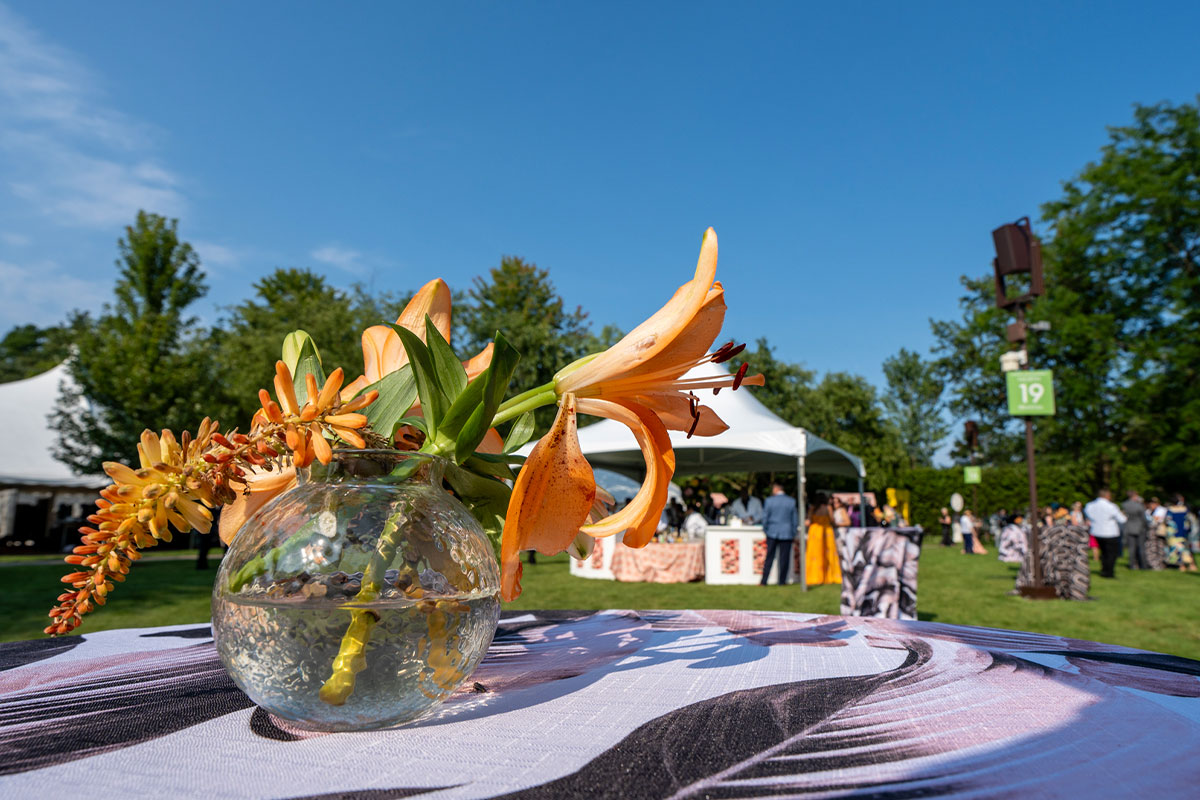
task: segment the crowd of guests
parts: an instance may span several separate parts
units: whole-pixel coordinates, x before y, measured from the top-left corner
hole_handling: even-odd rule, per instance
[[[1197,571],[1195,554],[1200,552],[1200,520],[1181,494],[1176,494],[1169,505],[1165,505],[1155,496],[1146,503],[1136,490],[1129,490],[1125,501],[1119,508],[1113,501],[1109,490],[1104,489],[1083,509],[1090,535],[1101,564],[1101,577],[1114,578],[1114,566],[1123,548],[1128,552],[1130,570],[1156,569],[1168,566],[1191,572]]]
[[[1200,521],[1196,509],[1189,507],[1182,495],[1175,494],[1170,504],[1163,504],[1157,496],[1145,501],[1137,491],[1131,489],[1120,507],[1113,501],[1110,490],[1104,489],[1088,504],[1076,502],[1070,506],[1055,503],[1038,510],[1038,524],[1043,529],[1056,525],[1071,525],[1088,530],[1092,559],[1100,561],[1101,577],[1112,578],[1117,560],[1125,552],[1131,570],[1158,569],[1173,567],[1187,571],[1197,571],[1196,558],[1200,551]],[[996,543],[1001,561],[1018,563],[1024,560],[1027,550],[1028,520],[1025,511],[1009,512],[1002,508],[985,520],[978,517],[968,508],[957,519],[943,507],[939,516],[942,546],[951,546],[961,541],[964,554],[984,554],[988,552],[981,541],[986,534]]]

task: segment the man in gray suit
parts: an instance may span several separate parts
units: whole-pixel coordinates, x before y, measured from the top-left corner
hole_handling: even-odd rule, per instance
[[[1129,568],[1133,570],[1149,569],[1145,553],[1145,540],[1148,530],[1146,508],[1137,492],[1131,489],[1127,491],[1128,498],[1122,505],[1122,511],[1126,517],[1126,521],[1122,527],[1126,548],[1129,558]]]

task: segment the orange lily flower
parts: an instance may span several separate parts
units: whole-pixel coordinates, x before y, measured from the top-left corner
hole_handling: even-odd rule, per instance
[[[679,288],[666,305],[605,352],[556,376],[555,390],[560,396],[560,411],[553,428],[534,448],[515,482],[502,542],[502,596],[508,601],[519,595],[519,551],[526,548],[552,555],[567,548],[580,532],[592,537],[609,536],[625,530],[624,543],[635,548],[646,545],[656,531],[676,463],[667,428],[685,431],[690,435],[717,435],[728,426],[693,393],[699,390],[764,384],[763,375],[747,376],[744,364],[736,374],[684,379],[685,372],[702,364],[724,362],[742,350],[731,342],[712,353],[708,352],[723,323],[725,308],[722,285],[715,281],[718,237],[710,227],[705,233],[694,278]],[[625,424],[634,433],[646,461],[646,480],[626,507],[599,520],[587,517],[595,491],[594,479],[575,436],[575,413],[605,417]],[[557,498],[553,503],[542,502],[546,496]]]
[[[342,393],[344,400],[353,397],[358,392],[408,363],[408,356],[397,333],[387,324],[368,327],[362,334],[362,346],[364,361],[364,374],[347,385]],[[410,330],[424,342],[426,337],[425,317],[429,316],[437,330],[449,341],[451,336],[451,291],[442,279],[435,279],[423,286],[408,304],[397,319],[396,324]],[[492,358],[493,346],[490,342],[481,352],[462,363],[470,381],[488,367]]]
[[[362,334],[362,346],[364,361],[364,374],[346,386],[342,395],[348,398],[408,363],[408,357],[399,337],[392,328],[385,324],[368,327]],[[397,318],[396,323],[413,332],[424,342],[426,334],[425,317],[429,315],[437,330],[449,341],[451,330],[451,293],[447,284],[441,279],[434,279],[421,288]]]

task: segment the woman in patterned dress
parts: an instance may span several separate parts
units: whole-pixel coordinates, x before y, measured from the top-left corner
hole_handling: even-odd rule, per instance
[[[1191,550],[1191,538],[1196,534],[1191,528],[1188,508],[1182,495],[1176,494],[1172,505],[1167,506],[1165,520],[1166,556],[1165,560],[1168,565],[1176,566],[1183,571],[1196,572],[1197,568]]]

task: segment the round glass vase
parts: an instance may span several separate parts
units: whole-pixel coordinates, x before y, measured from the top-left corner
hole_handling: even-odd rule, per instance
[[[499,617],[499,573],[490,541],[470,512],[441,486],[444,463],[436,457],[391,451],[335,451],[332,463],[298,470],[298,485],[269,503],[243,526],[221,563],[212,595],[213,633],[218,654],[235,683],[260,707],[294,726],[310,730],[347,731],[389,727],[418,719],[448,697],[473,671],[490,645]]]

